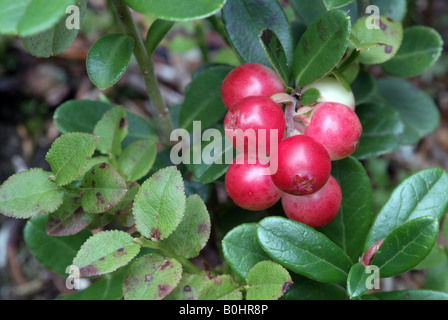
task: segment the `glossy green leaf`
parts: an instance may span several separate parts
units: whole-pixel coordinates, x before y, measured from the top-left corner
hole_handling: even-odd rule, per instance
[[[205,271],[194,274],[187,273],[185,271],[182,275],[182,278],[178,285],[164,300],[197,300],[202,289],[208,283],[214,280],[210,279]]]
[[[366,103],[373,94],[375,90],[376,85],[375,80],[371,74],[363,70],[360,70],[356,78],[351,84],[351,88],[355,97],[356,106],[361,104]]]
[[[110,165],[106,163],[102,163],[92,167],[90,171],[86,173],[82,181],[81,186],[83,190],[82,195],[82,207],[86,212],[93,213],[102,213],[114,207],[119,203],[126,193],[127,189],[126,183],[116,170]]]
[[[148,15],[154,16],[161,19],[177,21],[194,20],[207,17],[219,11],[225,4],[226,0],[216,0],[198,1],[190,2],[192,1],[163,0],[123,0],[123,2],[136,11]]]
[[[363,129],[359,145],[357,149],[353,154],[354,157],[361,159],[378,156],[393,151],[400,145],[401,139],[401,135],[404,129],[404,125],[398,112],[391,108],[381,104],[371,103],[356,106],[356,113],[360,120]]]
[[[384,71],[391,75],[399,77],[411,77],[419,75],[429,68],[438,60],[441,55],[443,47],[443,40],[439,33],[432,28],[421,26],[415,26],[405,30],[403,36],[403,41],[397,53],[393,58],[382,65]]]
[[[394,57],[400,47],[403,37],[403,31],[401,23],[389,17],[381,16],[380,19],[371,19],[368,15],[359,19],[353,26],[352,30],[353,36],[361,41],[361,43],[365,43],[369,44],[368,49],[360,52],[359,61],[364,64],[379,64],[389,60]],[[375,24],[373,28],[368,21],[369,17]],[[356,47],[360,47],[355,44]]]
[[[110,155],[111,156],[118,156],[121,152],[121,144],[128,132],[128,125],[125,108],[119,106],[115,106],[105,113],[96,125],[94,129],[94,134],[99,137],[98,141],[97,148],[101,153]]]
[[[66,192],[64,198],[63,204],[54,212],[50,214],[47,221],[46,230],[47,234],[53,236],[67,236],[76,234],[87,227],[93,221],[93,215],[84,211],[81,205],[81,199],[80,195],[76,193]]]
[[[49,163],[55,177],[55,181],[57,185],[62,186],[66,185],[73,181],[83,173],[85,167],[92,156],[97,145],[98,137],[87,133],[67,133],[62,135],[53,142],[50,149],[46,155],[45,159]]]
[[[280,41],[276,34],[270,29],[265,29],[260,33],[259,37],[260,43],[264,51],[272,66],[282,80],[285,86],[288,86],[290,79],[291,75],[290,66],[288,62],[286,54]]]
[[[121,34],[111,34],[102,37],[96,41],[90,49],[88,54],[86,63],[88,75],[92,81],[99,89],[104,90],[116,83],[121,78],[125,72],[132,55],[134,43],[134,41],[132,37]]]
[[[404,18],[407,10],[407,1],[405,0],[371,0],[370,3],[372,5],[378,6],[379,9],[381,14],[382,15],[386,16],[391,17],[396,20],[401,22]]]
[[[185,100],[181,108],[179,118],[179,126],[190,132],[193,132],[193,121],[200,121],[200,130],[204,130],[219,121],[225,114],[227,110],[224,105],[221,98],[221,84],[225,77],[233,69],[229,66],[224,66],[221,65],[212,67],[200,73],[191,83],[186,92]]]
[[[437,239],[439,223],[434,217],[428,216],[413,219],[399,226],[390,233],[385,239],[374,256],[371,264],[379,267],[380,277],[385,278],[394,276],[405,272],[412,269],[428,255],[433,247]]]
[[[363,298],[369,299],[380,300],[448,300],[448,293],[441,292],[428,290],[410,289],[411,290],[396,291],[382,292],[378,292],[364,296]]]
[[[267,260],[265,261],[261,261],[251,268],[247,275],[245,290],[246,288],[246,300],[277,300],[287,291],[292,284],[292,280],[287,270],[280,265],[272,261]]]
[[[341,247],[354,263],[356,262],[361,254],[363,242],[372,220],[372,193],[370,180],[362,164],[351,156],[341,160],[332,162],[332,175],[338,182],[341,188],[342,194],[342,202],[338,213],[334,220],[319,230],[323,233],[332,241]]]
[[[265,0],[228,0],[222,12],[224,26],[230,41],[242,59],[246,62],[252,62],[261,63],[269,66],[270,64],[258,40],[258,36],[263,30],[268,29],[272,30],[277,36],[284,50],[288,63],[291,64],[293,55],[292,39],[290,26],[282,8],[277,1]]]
[[[141,257],[133,263],[131,265],[123,281],[123,292],[125,300],[161,300],[166,296],[177,286],[181,279],[182,273],[182,266],[178,261],[172,258],[166,258],[158,254],[153,253]]]
[[[371,245],[380,240],[387,237],[393,230],[404,223],[413,219],[429,215],[440,220],[448,207],[448,175],[441,169],[434,168],[423,170],[413,175],[402,182],[393,192],[390,197],[381,210],[376,216],[367,236],[364,246],[364,251],[368,249]]]
[[[69,276],[66,272],[68,266],[72,265],[72,262],[78,251],[82,245],[92,234],[88,231],[84,230],[73,236],[57,237],[47,235],[46,230],[48,215],[41,215],[41,216],[31,219],[27,223],[24,230],[24,239],[33,256],[45,267],[61,275]]]
[[[328,282],[344,282],[352,264],[349,257],[335,244],[329,240],[326,236],[312,228],[298,222],[281,217],[268,217],[259,222],[257,231],[259,243],[271,258],[293,272],[306,276],[314,280]]]
[[[72,15],[76,14],[79,19],[80,24],[84,15],[87,4],[87,0],[80,0],[77,4],[78,7],[77,11],[68,10],[68,11],[59,21],[55,26],[51,28],[34,35],[22,38],[22,41],[26,49],[33,55],[37,57],[49,57],[53,55],[59,55],[72,45],[77,36],[79,31],[76,27],[72,28],[71,24],[73,23]],[[68,24],[70,28],[66,28]]]
[[[123,266],[128,264],[140,251],[140,245],[133,242],[133,238],[127,233],[122,231],[115,230],[113,231],[103,231],[95,234],[88,239],[82,246],[73,261],[73,264],[80,268],[80,277],[88,277],[112,272]]]
[[[259,262],[265,260],[269,260],[269,256],[264,251],[258,242],[257,231],[257,225],[254,223],[248,223],[246,224],[242,224],[229,231],[223,239],[222,242],[222,250],[226,261],[235,273],[239,275],[242,279],[246,279],[249,270]]]
[[[238,283],[234,281],[230,275],[220,275],[212,278],[212,281],[208,282],[203,288],[198,296],[198,300],[242,300],[242,292],[240,291],[240,287]]]
[[[184,217],[174,232],[165,240],[163,242],[168,249],[172,252],[187,259],[196,257],[204,247],[209,239],[211,230],[211,226],[210,217],[207,208],[201,198],[197,195],[192,195],[186,199],[186,205]]]
[[[156,146],[152,141],[148,140],[140,140],[134,142],[124,149],[118,159],[117,170],[129,181],[136,181],[139,179],[144,177],[149,172],[151,168],[154,163],[157,153]]]
[[[442,264],[429,270],[426,274],[425,281],[423,289],[429,290],[433,290],[448,293],[448,260],[444,260],[446,261]]]
[[[159,44],[168,33],[174,25],[174,22],[165,20],[157,19],[152,24],[148,31],[145,44],[148,55],[152,55],[156,49]]]
[[[302,276],[296,274],[292,274],[292,279],[293,283],[292,285],[282,298],[282,299],[287,300],[346,300],[346,290],[342,286],[335,284],[315,281]]]
[[[138,193],[135,198],[133,210],[137,230],[145,237],[160,240],[167,238],[178,226],[182,219],[185,211],[186,203],[186,199],[182,177],[179,171],[174,167],[168,167],[158,171],[143,183]]]
[[[324,3],[327,9],[328,10],[329,10],[342,7],[345,6],[354,1],[355,0],[323,0]]]
[[[307,29],[301,38],[294,54],[294,61],[292,66],[292,70],[295,80],[301,86],[305,86],[312,83],[325,75],[335,67],[345,53],[350,33],[350,20],[343,11],[333,10],[320,15]]]
[[[64,192],[53,182],[49,180],[51,173],[36,168],[10,176],[0,187],[0,213],[7,216],[21,219],[28,218],[55,211],[60,207],[63,202]]]
[[[357,263],[352,266],[347,279],[347,292],[351,298],[356,298],[361,296],[366,293],[369,289],[368,284],[369,279],[368,278],[372,276],[369,272],[366,272],[366,268],[362,263]]]

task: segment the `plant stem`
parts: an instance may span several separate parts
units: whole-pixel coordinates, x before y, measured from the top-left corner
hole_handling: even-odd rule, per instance
[[[154,63],[147,53],[144,43],[139,30],[135,23],[130,10],[121,0],[112,0],[112,2],[119,20],[126,34],[130,36],[134,39],[134,54],[141,70],[142,74],[147,90],[148,95],[154,107],[154,111],[157,117],[158,131],[160,139],[163,144],[169,144],[169,138],[173,130],[173,126],[168,109],[162,97],[154,69]]]

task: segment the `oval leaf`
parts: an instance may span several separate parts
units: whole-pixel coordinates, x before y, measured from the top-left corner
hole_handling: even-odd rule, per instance
[[[361,296],[367,292],[370,289],[367,282],[372,275],[366,271],[366,267],[361,263],[357,263],[352,266],[347,279],[347,292],[351,298],[356,298]]]
[[[143,236],[157,240],[162,240],[169,236],[177,227],[181,221],[186,208],[186,200],[183,182],[180,172],[174,167],[168,167],[158,171],[151,177],[144,182],[134,200],[133,213],[135,220],[137,229]]]
[[[174,21],[169,21],[158,19],[153,22],[149,30],[148,31],[145,44],[148,55],[152,55],[156,49],[159,44],[168,33],[174,25]]]
[[[86,277],[98,275],[112,272],[121,267],[128,264],[140,251],[140,245],[133,242],[133,238],[125,232],[116,230],[114,231],[106,231],[100,232],[90,237],[82,246],[73,261],[73,264],[80,268],[80,277]]]
[[[280,217],[269,217],[262,220],[258,225],[258,237],[260,244],[272,259],[292,271],[299,274],[304,275],[314,280],[328,282],[344,282],[352,264],[349,257],[335,244],[329,240],[326,236],[312,228],[295,221]]]
[[[294,54],[294,60],[292,68],[294,77],[298,85],[305,86],[310,84],[327,74],[340,61],[346,50],[350,31],[350,18],[346,16],[345,12],[337,10],[333,10],[320,15],[307,29],[301,38]]]
[[[12,175],[0,186],[0,213],[10,217],[18,218],[22,219],[40,215],[40,214],[53,212],[57,210],[59,206],[63,203],[64,191],[58,187],[55,183],[49,180],[51,174],[40,169],[32,169],[27,171]]]
[[[177,286],[181,279],[182,273],[182,267],[180,263],[174,259],[170,258],[166,258],[154,253],[141,257],[132,264],[127,272],[123,282],[123,292],[125,300],[161,300],[166,296]]]
[[[97,148],[101,153],[110,155],[111,156],[118,156],[121,152],[121,143],[126,136],[128,132],[128,124],[125,109],[119,106],[114,106],[113,108],[106,112],[100,120],[96,125],[94,129],[94,134],[99,136]]]
[[[132,37],[121,34],[110,34],[112,35],[107,35],[97,40],[90,49],[88,55],[86,64],[89,77],[98,88],[103,90],[115,84],[122,76],[126,70],[133,51],[134,41]]]
[[[259,35],[260,43],[264,51],[272,66],[277,73],[283,81],[284,85],[287,86],[289,85],[291,71],[290,70],[290,65],[288,62],[286,54],[280,41],[276,35],[273,31],[269,29],[264,29]]]

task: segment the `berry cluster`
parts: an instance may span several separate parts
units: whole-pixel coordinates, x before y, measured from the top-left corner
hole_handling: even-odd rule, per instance
[[[270,207],[280,200],[286,214],[289,218],[306,224],[315,228],[322,226],[333,220],[339,210],[342,197],[341,189],[337,182],[331,175],[331,161],[342,159],[353,153],[358,146],[362,130],[360,122],[354,111],[354,101],[352,92],[348,92],[331,78],[325,78],[308,87],[314,87],[321,91],[321,97],[314,105],[304,107],[291,95],[285,94],[285,86],[275,72],[261,64],[247,63],[236,68],[227,75],[222,84],[221,91],[222,99],[228,111],[224,121],[224,126],[227,138],[240,153],[229,166],[225,178],[225,184],[228,194],[238,206],[248,210],[262,210]]]

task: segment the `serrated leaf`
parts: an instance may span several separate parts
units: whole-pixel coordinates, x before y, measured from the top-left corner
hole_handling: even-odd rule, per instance
[[[43,215],[29,220],[25,226],[24,233],[24,239],[33,256],[45,267],[61,275],[69,276],[66,272],[67,267],[71,265],[74,258],[82,245],[92,234],[88,231],[84,230],[72,236],[60,237],[55,237],[47,235],[46,231],[47,215]]]
[[[96,41],[90,49],[87,58],[86,65],[88,74],[93,83],[100,89],[102,90],[106,89],[114,84],[122,77],[126,70],[132,55],[134,44],[134,40],[132,37],[121,34],[111,34],[102,37]]]
[[[277,36],[284,50],[288,63],[292,64],[293,51],[291,29],[283,9],[277,1],[263,0],[227,0],[222,12],[225,29],[233,46],[242,59],[246,62],[252,62],[261,63],[269,66],[270,63],[258,41],[258,36],[262,30],[269,29],[273,31]]]
[[[285,86],[288,86],[291,76],[290,65],[287,58],[286,54],[280,41],[276,34],[270,29],[264,29],[259,35],[259,40],[262,47],[264,51],[272,66],[282,80]]]
[[[195,274],[183,273],[181,280],[177,286],[164,300],[197,300],[202,289],[206,284],[212,281],[208,276],[205,271],[200,273]]]
[[[218,11],[223,7],[226,0],[213,0],[189,2],[180,2],[176,0],[123,0],[127,5],[136,11],[144,14],[154,16],[161,19],[177,21],[195,20],[207,17]]]
[[[292,274],[292,281],[294,282],[288,291],[287,290],[282,299],[287,300],[346,300],[346,290],[342,286],[335,284],[322,282],[318,282],[296,274]]]
[[[239,284],[232,279],[230,275],[220,275],[212,278],[212,281],[208,282],[203,288],[198,296],[198,300],[242,300],[242,294]]]
[[[93,221],[93,215],[85,212],[82,208],[80,195],[75,193],[67,192],[66,191],[63,204],[54,212],[50,214],[47,221],[46,230],[47,234],[53,236],[67,236],[76,234],[87,227]]]
[[[223,239],[222,242],[222,250],[226,261],[235,273],[239,275],[242,279],[246,279],[249,270],[259,262],[265,260],[269,260],[269,256],[264,251],[258,242],[257,231],[257,225],[254,223],[248,223],[246,224],[242,224],[229,231]]]
[[[413,175],[402,182],[393,192],[381,210],[376,216],[367,236],[363,251],[367,250],[371,245],[380,240],[387,237],[394,229],[408,221],[417,218],[430,215],[440,220],[448,207],[448,175],[441,169],[434,168],[423,170]]]
[[[67,20],[70,21],[69,16],[76,14],[68,10],[66,15],[62,16],[58,23],[53,27],[37,34],[22,38],[22,41],[26,49],[33,55],[37,57],[42,57],[46,58],[52,55],[59,55],[72,45],[78,34],[79,29],[73,28],[71,29],[67,28]],[[77,2],[77,6],[79,9],[79,19],[81,20],[85,12],[87,4],[87,0],[81,0]]]
[[[257,231],[260,244],[272,259],[293,272],[306,276],[314,280],[328,282],[344,282],[352,264],[349,257],[335,244],[329,240],[326,236],[312,228],[298,222],[281,217],[268,217],[259,222]]]
[[[167,238],[177,227],[182,220],[186,205],[186,199],[182,177],[179,171],[174,167],[168,167],[158,171],[143,183],[134,201],[133,213],[135,220],[137,229],[144,237],[160,240]]]
[[[410,290],[395,291],[383,292],[378,292],[367,295],[363,297],[363,299],[386,300],[448,300],[448,293],[446,293],[429,290],[410,289]]]
[[[372,276],[369,272],[366,272],[366,268],[362,263],[357,263],[352,266],[347,279],[347,292],[351,298],[356,298],[361,296],[367,292],[370,289],[367,284],[368,278]]]
[[[388,153],[396,149],[401,144],[401,135],[404,129],[404,125],[399,114],[393,109],[384,105],[376,103],[366,103],[368,104],[358,105],[355,111],[361,123],[363,130],[358,148],[353,154],[353,156],[359,159],[364,159]]]
[[[126,183],[116,170],[110,165],[106,163],[94,165],[91,170],[85,174],[81,184],[83,191],[81,195],[82,199],[82,206],[85,211],[91,213],[102,213],[112,208],[118,204],[124,196],[127,191]]]
[[[7,216],[22,219],[40,215],[44,213],[49,213],[57,210],[59,206],[63,203],[64,191],[58,187],[55,183],[49,180],[51,173],[43,171],[42,169],[32,169],[27,171],[12,175],[0,186],[0,212]]]
[[[117,170],[129,181],[136,181],[142,178],[147,175],[153,165],[156,158],[157,153],[156,144],[149,140],[140,140],[134,142],[125,148],[118,158],[117,166]]]
[[[146,48],[148,55],[152,55],[156,49],[159,44],[172,28],[175,22],[160,19],[156,19],[151,25],[148,31],[145,43]]]
[[[125,109],[119,106],[115,106],[105,113],[101,119],[96,125],[94,129],[94,134],[99,136],[97,147],[98,150],[104,154],[115,156],[119,156],[122,150],[121,144],[128,132],[128,123]]]
[[[86,277],[110,273],[127,264],[140,252],[140,245],[133,242],[133,238],[128,233],[121,231],[115,230],[113,231],[102,231],[90,237],[81,247],[73,261],[73,265],[76,265],[80,270],[80,277]]]
[[[167,239],[163,241],[164,245],[172,252],[187,259],[196,257],[204,247],[209,239],[211,230],[210,216],[204,203],[198,195],[192,195],[186,199],[186,205],[184,217],[176,229]]]
[[[332,241],[341,247],[354,263],[356,262],[362,251],[363,242],[370,226],[372,218],[372,193],[370,180],[362,164],[351,156],[341,160],[332,162],[332,175],[338,182],[342,192],[342,202],[338,213],[335,219],[319,230],[323,233]]]
[[[292,284],[292,280],[287,270],[280,265],[271,261],[267,260],[265,261],[261,261],[251,268],[247,275],[247,280],[246,278],[247,285],[245,286],[246,292],[246,300],[277,300],[287,291]]]
[[[433,247],[437,239],[439,223],[434,217],[428,216],[413,219],[397,227],[387,236],[375,255],[371,263],[379,268],[380,277],[383,278],[391,277],[405,272],[412,269],[428,255]]]
[[[123,282],[123,292],[125,300],[161,300],[166,296],[177,286],[181,279],[182,273],[182,267],[179,262],[172,258],[166,258],[158,254],[154,253],[141,257],[132,264],[127,272]]]
[[[350,21],[344,12],[337,10],[333,10],[320,15],[307,29],[301,38],[294,54],[294,58],[292,67],[292,71],[297,84],[301,86],[306,86],[321,78],[335,67],[346,51],[350,29]]]
[[[84,133],[67,133],[62,135],[53,142],[50,149],[46,155],[46,161],[49,163],[55,177],[55,181],[58,186],[64,186],[75,180],[77,177],[81,175],[85,167],[92,156],[97,145],[98,137]]]

